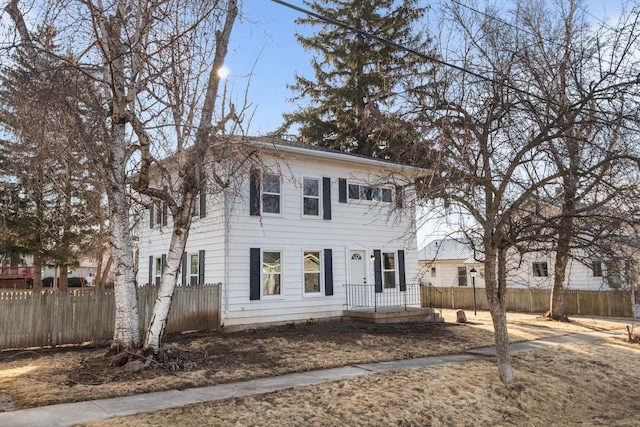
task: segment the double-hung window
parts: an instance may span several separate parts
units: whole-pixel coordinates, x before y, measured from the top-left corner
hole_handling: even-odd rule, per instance
[[[320,180],[313,178],[308,178],[304,177],[303,180],[303,215],[308,216],[316,216],[316,217],[320,215]]]
[[[384,288],[395,288],[396,284],[396,272],[395,253],[391,252],[386,252],[382,254],[382,268],[383,284]]]
[[[533,262],[532,266],[533,268],[533,277],[548,277],[549,275],[547,262]]]
[[[155,258],[155,284],[158,285],[160,284],[162,271],[162,259],[160,258]]]
[[[262,294],[266,296],[273,295],[280,295],[281,293],[282,257],[282,253],[278,251],[263,251],[262,256]]]
[[[281,214],[281,184],[279,175],[264,175],[262,181],[262,212],[270,214]]]
[[[593,261],[592,264],[593,277],[603,277],[602,261]]]
[[[189,258],[189,284],[194,285],[198,284],[199,272],[199,258],[198,254],[191,254]]]
[[[305,294],[312,293],[321,293],[321,251],[305,251],[303,259],[304,283],[304,290]]]

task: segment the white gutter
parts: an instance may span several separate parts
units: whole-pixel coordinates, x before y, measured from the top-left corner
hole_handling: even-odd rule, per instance
[[[416,176],[424,176],[430,173],[427,169],[387,161],[345,153],[331,151],[317,150],[310,148],[306,148],[268,142],[252,140],[249,144],[261,147],[269,151],[278,152],[282,152],[301,155],[306,157],[310,156],[324,159],[328,159],[350,163],[357,163],[365,165],[372,166],[395,172],[399,172],[410,173]]]

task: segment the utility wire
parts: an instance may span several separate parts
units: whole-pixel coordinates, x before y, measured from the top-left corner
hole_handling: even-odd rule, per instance
[[[501,82],[468,69],[445,61],[403,45],[349,25],[342,22],[319,14],[307,9],[294,5],[282,0],[270,0],[273,2],[313,17],[317,19],[337,26],[375,40],[425,59],[459,71],[497,85],[503,84],[504,86],[521,94],[529,96],[539,100],[559,106],[560,104],[542,96],[534,94],[506,83]],[[624,129],[629,129],[627,126],[621,125]],[[456,3],[460,4],[457,0],[451,0]],[[590,108],[585,111],[595,111]],[[505,21],[498,19],[499,23]]]
[[[530,96],[542,101],[549,102],[543,97],[526,91],[506,83],[501,82],[468,69],[448,62],[418,51],[414,49],[349,25],[342,22],[319,14],[307,9],[294,5],[282,0],[270,0],[273,2],[305,14],[320,20],[337,26],[375,40],[433,62],[460,71],[464,73],[495,84],[501,84],[510,89],[522,94]]]

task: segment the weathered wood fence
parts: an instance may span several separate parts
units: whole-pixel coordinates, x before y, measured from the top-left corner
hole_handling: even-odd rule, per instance
[[[604,317],[634,317],[632,292],[627,290],[592,291],[580,290],[566,290],[565,294],[566,314],[599,316]],[[550,290],[507,289],[507,311],[543,313],[549,310],[550,302]],[[447,287],[445,288],[437,288],[442,294],[442,308],[461,309],[473,309],[473,289],[462,287]],[[476,305],[478,309],[488,310],[488,304],[484,288],[476,288]]]
[[[115,309],[114,293],[112,289],[76,289],[65,292],[55,291],[34,292],[27,290],[0,292],[0,349],[51,346],[109,340],[113,338]],[[181,332],[189,330],[201,330],[218,329],[220,325],[220,284],[206,284],[176,288],[167,324],[167,332]],[[157,287],[149,285],[137,288],[141,334],[150,320],[155,299],[157,295]]]

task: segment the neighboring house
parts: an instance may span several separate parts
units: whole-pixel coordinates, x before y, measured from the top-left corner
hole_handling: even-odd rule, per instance
[[[371,291],[387,294],[404,292],[407,283],[417,283],[418,265],[415,232],[415,209],[407,202],[413,192],[411,184],[424,170],[362,156],[287,141],[257,138],[249,143],[258,150],[260,168],[249,167],[239,173],[240,185],[219,194],[201,194],[183,258],[180,283],[184,285],[202,283],[222,283],[222,323],[227,327],[341,317],[346,307],[347,285],[371,286]],[[153,203],[139,226],[139,259],[138,284],[159,283],[170,241],[172,220],[166,207]]]
[[[473,267],[478,272],[475,279],[476,287],[484,287],[484,267],[482,263],[477,261],[469,244],[453,239],[439,239],[431,242],[418,253],[422,281],[438,287],[472,286],[472,279],[469,273]],[[514,256],[509,259],[507,273],[507,286],[511,288],[527,288],[550,289],[553,283],[553,274],[555,254],[550,252],[526,254],[522,259],[518,256]],[[612,271],[608,263],[603,260],[592,260],[589,266],[572,259],[567,266],[565,283],[569,289],[579,290],[596,290],[609,289],[621,286],[623,281],[622,274]]]
[[[21,266],[12,266],[0,267],[0,288],[23,289],[32,287],[34,274],[33,259],[31,256],[26,256]],[[78,260],[78,265],[69,268],[68,275],[68,279],[75,278],[81,279],[77,282],[88,286],[92,284],[97,272],[97,263],[94,259],[87,257],[83,257]],[[59,277],[59,267],[46,265],[42,267],[41,277],[46,285],[51,286],[52,278]]]

